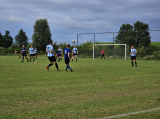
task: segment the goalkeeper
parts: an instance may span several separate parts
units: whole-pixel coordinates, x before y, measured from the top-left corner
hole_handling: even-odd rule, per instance
[[[101,61],[103,56],[105,60],[105,53],[102,49],[101,54]]]

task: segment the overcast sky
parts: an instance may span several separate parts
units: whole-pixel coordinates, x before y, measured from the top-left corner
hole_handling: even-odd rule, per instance
[[[70,42],[77,39],[77,34],[84,33],[91,33],[110,32],[114,32],[118,31],[121,25],[128,23],[133,25],[137,20],[143,21],[144,23],[148,23],[151,30],[155,30],[160,29],[160,0],[0,0],[0,31],[3,35],[7,29],[13,38],[16,36],[20,29],[23,29],[28,37],[30,39],[32,39],[33,29],[34,22],[38,19],[47,19],[49,24],[52,35],[52,40],[54,41],[72,43]],[[103,42],[113,42],[113,34],[104,34],[102,35],[96,35],[96,42],[100,41]],[[81,44],[84,40],[90,40],[94,39],[94,35],[82,35],[78,37]],[[160,32],[151,32],[152,41],[160,41]],[[29,40],[30,43],[32,40]]]

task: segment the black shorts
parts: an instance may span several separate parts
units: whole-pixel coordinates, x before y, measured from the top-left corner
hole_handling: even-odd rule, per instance
[[[74,56],[78,54],[77,53],[73,53]]]
[[[65,59],[65,64],[69,64],[70,60],[69,59]]]
[[[26,53],[22,53],[22,56],[27,56]]]
[[[101,57],[104,57],[104,54],[101,54]]]
[[[34,54],[30,54],[30,58],[32,56],[36,56]]]
[[[136,56],[131,56],[131,60],[136,60]]]
[[[58,54],[58,58],[60,56],[62,56],[62,54]]]
[[[36,56],[38,54],[33,54]]]
[[[55,56],[51,56],[53,57],[48,57],[49,61],[52,62],[56,62],[56,60]]]

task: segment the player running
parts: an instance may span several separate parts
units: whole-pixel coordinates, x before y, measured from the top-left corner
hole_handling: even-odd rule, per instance
[[[102,50],[101,53],[101,61],[103,56],[105,60],[105,51]]]
[[[37,48],[35,48],[34,53],[34,57],[35,55],[37,60]]]
[[[76,49],[76,44],[72,50],[72,57],[73,55],[72,60],[73,63],[73,59],[75,55],[76,58],[76,63],[77,61],[78,49],[77,47]]]
[[[60,58],[59,57],[61,53],[61,51],[59,51],[59,47],[56,52],[56,58]],[[59,63],[59,60],[58,61]]]
[[[31,46],[29,49],[30,62],[28,63],[31,63],[31,59],[33,58],[33,62],[36,63],[35,60],[34,53],[34,49],[32,45]]]
[[[67,48],[64,49],[64,54],[65,52],[64,56],[66,67],[66,72],[68,68],[72,71],[71,72],[73,71],[69,65],[70,59],[71,61],[70,56],[70,43],[69,45],[68,43]]]
[[[133,61],[133,59],[137,68],[136,56],[137,52],[135,48],[134,47],[133,45],[131,48],[131,54],[130,52],[131,58],[132,67],[134,67]]]
[[[26,49],[24,45],[23,46],[23,47],[21,51],[22,55],[21,53],[22,57],[22,62],[24,62],[24,56],[25,56],[28,62],[29,62],[29,61],[26,54]]]
[[[46,68],[49,72],[49,67],[53,65],[53,61],[54,62],[57,69],[57,71],[59,71],[57,61],[56,63],[56,59],[54,55],[55,53],[52,45],[53,43],[51,39],[49,42],[49,45],[46,46],[46,50],[48,58],[50,62],[51,63],[47,66],[46,67]]]
[[[60,62],[60,59],[62,63],[62,56],[63,50],[60,45],[59,50],[60,52],[58,61]]]

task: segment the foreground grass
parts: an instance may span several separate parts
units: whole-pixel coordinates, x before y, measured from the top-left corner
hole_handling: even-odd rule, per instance
[[[79,118],[81,119],[96,118],[100,118],[119,114],[132,112],[160,107],[160,61],[148,61],[138,60],[138,67],[130,67],[131,65],[129,60],[125,61],[125,60],[112,59],[106,60],[83,58],[79,58],[77,64],[75,61],[70,63],[70,65],[75,72],[65,71],[65,66],[64,61],[58,63],[60,71],[58,73],[53,65],[48,72],[45,68],[49,63],[48,59],[45,57],[38,57],[35,63],[26,63],[28,62],[21,63],[17,56],[0,56],[0,117],[1,119],[12,118],[32,118],[37,119],[42,118],[65,119],[75,119]],[[122,118],[140,118],[149,118],[151,119],[160,117],[160,110],[145,114],[141,114],[132,116],[124,117]]]

